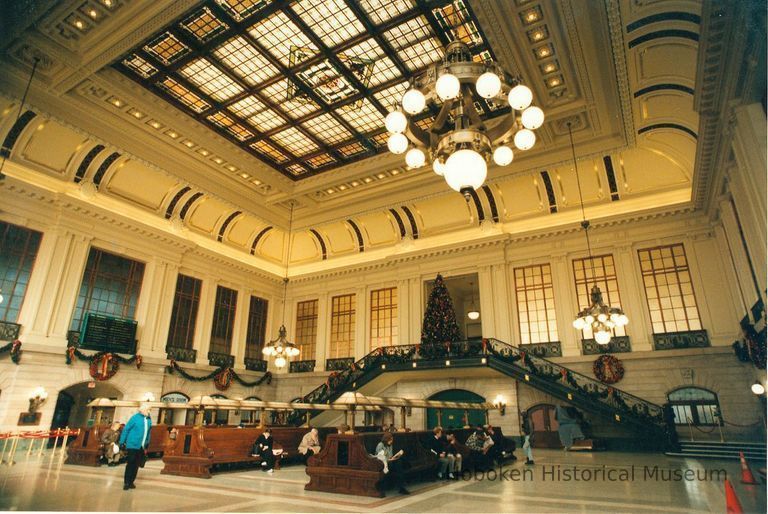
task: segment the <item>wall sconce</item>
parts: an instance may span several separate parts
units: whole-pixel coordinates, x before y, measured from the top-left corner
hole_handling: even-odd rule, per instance
[[[40,386],[34,389],[29,399],[29,413],[35,413],[40,406],[47,400],[48,394],[43,387]]]
[[[764,395],[766,390],[765,388],[759,381],[755,381],[755,382],[756,383],[752,384],[751,389],[752,393],[758,396]]]
[[[500,394],[494,398],[493,403],[494,407],[498,409],[501,415],[503,416],[505,415],[506,403],[506,399]]]
[[[155,401],[155,397],[153,393],[151,392],[145,392],[142,397],[142,402],[153,402]]]

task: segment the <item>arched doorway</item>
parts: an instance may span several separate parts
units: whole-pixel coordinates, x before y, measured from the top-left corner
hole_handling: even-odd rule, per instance
[[[719,402],[716,394],[706,389],[695,387],[684,387],[671,391],[668,395],[669,403],[673,410],[675,417],[675,425],[682,425],[690,424],[694,426],[714,426],[720,422],[720,417]]]
[[[171,425],[186,424],[188,410],[180,409],[161,409],[159,411],[157,424],[162,424]],[[174,404],[188,404],[189,398],[186,394],[179,392],[167,392],[161,396],[160,401],[162,402]],[[189,425],[194,423],[194,415],[192,421]]]
[[[442,409],[441,415],[438,417],[438,409],[427,408],[427,429],[431,429],[439,425],[443,426],[446,430],[460,428],[466,425],[473,426],[481,425],[485,424],[485,411],[481,410],[471,410],[467,411],[468,419],[465,419],[465,411],[460,409]],[[429,397],[428,400],[454,401],[461,402],[481,403],[487,401],[483,397],[473,392],[461,389],[451,389],[436,393]]]
[[[98,398],[107,398],[115,400],[123,399],[123,392],[110,384],[98,381],[90,381],[74,384],[59,391],[53,417],[51,428],[74,427],[84,427],[92,425],[94,421],[94,412],[86,405],[92,400]],[[115,408],[106,408],[102,410],[101,424],[107,424],[113,421],[115,417]]]
[[[534,448],[561,448],[562,446],[559,439],[558,430],[559,425],[555,417],[555,406],[550,404],[539,404],[528,409],[527,414],[532,431]]]

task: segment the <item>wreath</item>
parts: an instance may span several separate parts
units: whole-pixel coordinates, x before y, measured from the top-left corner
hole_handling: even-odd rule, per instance
[[[611,355],[602,355],[593,362],[593,372],[596,378],[602,382],[608,384],[612,384],[620,381],[623,377],[625,372],[623,364],[619,359]]]
[[[232,379],[232,369],[228,367],[223,369],[219,373],[214,376],[214,384],[217,390],[222,391],[226,391],[230,387]]]
[[[95,379],[101,381],[106,381],[115,375],[119,369],[120,364],[116,356],[110,353],[103,354],[96,354],[92,356],[90,360],[89,371],[90,375]]]

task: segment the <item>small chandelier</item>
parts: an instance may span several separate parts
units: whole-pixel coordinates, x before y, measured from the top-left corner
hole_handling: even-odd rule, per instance
[[[291,205],[288,235],[288,248],[286,262],[285,276],[283,280],[284,288],[283,288],[281,325],[279,329],[277,338],[268,342],[261,351],[267,358],[274,357],[275,366],[279,369],[283,368],[290,358],[300,355],[300,349],[293,343],[287,340],[287,331],[285,325],[285,304],[289,279],[288,276],[288,263],[291,255],[292,229],[292,224],[294,204],[291,200]]]
[[[468,202],[473,190],[482,186],[487,175],[488,162],[492,159],[498,166],[508,166],[514,158],[512,143],[519,150],[524,151],[533,147],[536,141],[534,130],[543,125],[544,113],[539,107],[531,106],[533,96],[531,90],[521,83],[520,78],[509,75],[495,62],[475,62],[468,46],[460,41],[453,41],[447,45],[442,62],[436,63],[424,73],[413,80],[411,86],[404,94],[398,107],[386,116],[385,125],[390,135],[387,144],[392,153],[405,155],[406,164],[411,168],[420,168],[430,159],[435,173],[444,177],[450,187],[463,194]],[[513,110],[495,126],[488,126],[480,117],[475,106],[474,93],[499,108],[509,105]],[[443,104],[432,125],[425,131],[409,118],[421,113],[430,99]]]
[[[628,318],[621,309],[608,306],[603,302],[602,293],[598,285],[594,284],[591,289],[590,297],[591,303],[588,307],[579,312],[573,323],[574,328],[581,331],[589,327],[597,344],[606,345],[610,343],[614,327],[622,327],[628,324]],[[595,279],[594,260],[592,256],[591,247],[588,230],[591,224],[585,217],[584,206],[572,133],[572,125],[568,122],[569,135],[576,176],[582,215],[581,226],[584,230],[590,263],[592,268],[592,278]]]
[[[480,312],[476,309],[474,299],[474,293],[473,284],[474,283],[470,282],[470,286],[472,298],[470,309],[468,313],[467,312],[467,317],[471,320],[476,320],[480,318]]]

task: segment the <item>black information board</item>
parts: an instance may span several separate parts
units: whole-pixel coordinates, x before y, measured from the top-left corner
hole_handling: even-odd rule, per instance
[[[137,324],[135,320],[113,317],[89,312],[85,316],[82,327],[79,344],[80,348],[119,353],[134,354],[136,350],[136,334]]]

